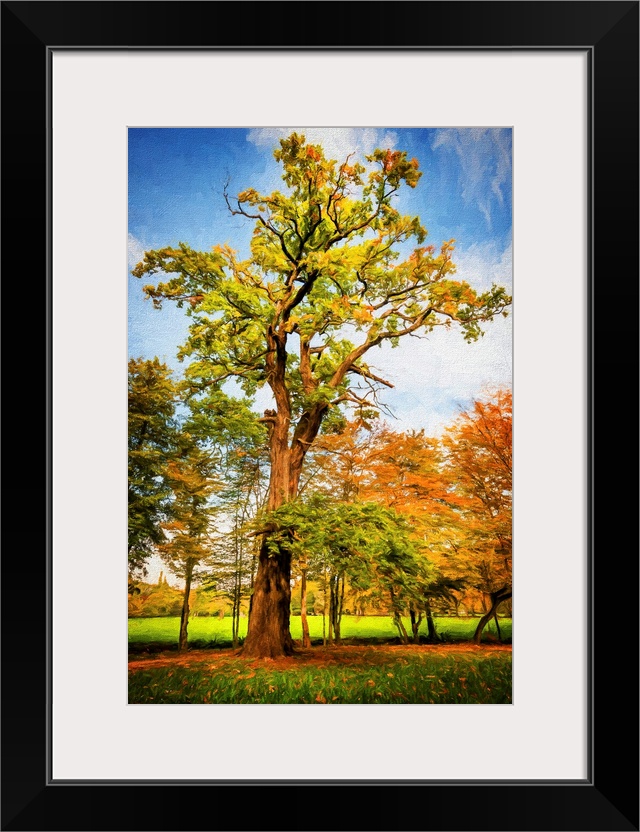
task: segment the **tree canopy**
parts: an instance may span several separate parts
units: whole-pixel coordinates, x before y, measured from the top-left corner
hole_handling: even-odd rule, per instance
[[[231,211],[255,222],[250,258],[241,261],[228,245],[216,245],[211,252],[196,252],[186,244],[149,252],[133,272],[137,277],[165,273],[170,279],[143,286],[146,293],[159,308],[166,299],[185,305],[193,319],[187,344],[181,346],[180,355],[191,359],[185,374],[194,392],[236,377],[247,394],[267,384],[271,387],[279,415],[296,422],[291,451],[302,456],[327,410],[343,402],[370,408],[380,385],[393,385],[373,375],[363,359],[368,351],[387,340],[394,344],[403,336],[457,323],[468,341],[478,339],[481,324],[507,308],[511,300],[500,286],[479,294],[469,284],[454,279],[453,240],[443,243],[439,250],[424,244],[427,233],[419,218],[400,215],[393,199],[403,185],[414,188],[421,177],[416,160],[408,160],[402,151],[378,150],[366,157],[368,168],[356,161],[327,160],[320,145],[307,145],[303,136],[292,134],[273,155],[281,164],[288,191],[262,195],[250,188],[228,203]],[[398,253],[409,243],[415,244],[407,257]]]

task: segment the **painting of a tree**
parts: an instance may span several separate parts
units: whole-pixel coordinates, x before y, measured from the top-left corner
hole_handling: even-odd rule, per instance
[[[316,141],[302,131],[284,131],[274,140],[268,173],[241,168],[246,185],[234,191],[229,169],[219,181],[216,216],[221,230],[207,233],[207,246],[168,231],[164,243],[134,246],[130,290],[147,325],[174,334],[170,349],[176,361],[174,432],[194,437],[190,448],[177,438],[154,482],[159,492],[170,494],[167,519],[154,527],[152,545],[186,587],[178,646],[188,649],[187,624],[194,566],[208,564],[194,590],[211,598],[231,581],[233,592],[233,642],[243,660],[279,660],[315,648],[309,626],[321,598],[324,646],[347,644],[347,609],[387,617],[401,644],[443,643],[433,610],[459,614],[467,597],[478,597],[483,615],[466,630],[477,645],[491,620],[502,643],[511,620],[500,629],[499,606],[511,598],[511,474],[510,341],[501,322],[510,316],[511,296],[506,273],[479,256],[503,245],[502,264],[510,257],[510,178],[503,173],[505,153],[510,160],[510,130],[472,132],[437,130],[407,135],[404,149],[393,130],[381,135],[380,145],[366,148],[357,132],[328,131]],[[141,131],[132,131],[130,152],[144,180],[154,176],[145,166],[152,146],[205,140],[236,155],[247,131]],[[453,195],[466,171],[451,154],[462,147],[494,174],[477,206],[468,202],[480,185],[468,183],[457,203]],[[475,227],[459,264],[453,233],[431,243],[428,209],[450,220],[456,235]],[[397,408],[407,413],[407,384],[418,392],[421,381],[431,392],[420,411],[398,422]],[[420,195],[436,179],[435,162],[441,163],[442,205]],[[298,592],[301,635],[294,635],[291,595]],[[214,512],[222,538],[216,542],[205,534]],[[131,195],[132,217],[141,216],[141,192]],[[484,217],[491,233],[479,242],[478,216]],[[235,551],[235,566],[222,568],[223,551]],[[497,326],[491,358],[482,341]],[[446,374],[462,379],[453,395]],[[497,236],[489,213],[493,209],[502,226]],[[211,467],[206,478],[199,464],[205,459]],[[240,637],[240,616],[246,616],[246,632]]]

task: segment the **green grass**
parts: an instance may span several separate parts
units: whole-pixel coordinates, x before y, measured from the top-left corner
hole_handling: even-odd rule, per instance
[[[164,617],[160,618],[133,618],[128,621],[129,643],[133,646],[147,644],[176,644],[179,632],[179,617]],[[223,647],[231,645],[231,617],[195,617],[189,621],[189,641],[194,646],[218,646]],[[398,633],[390,617],[357,616],[344,616],[342,623],[342,638],[381,640],[397,638]],[[471,639],[478,622],[479,618],[436,618],[437,632],[447,641],[461,641]],[[322,616],[310,616],[308,620],[311,638],[315,641],[322,640]],[[302,639],[300,616],[291,616],[291,632],[294,639]],[[500,619],[500,624],[503,640],[512,638],[512,619]],[[240,639],[246,635],[247,619],[240,620]],[[485,630],[485,634],[497,635],[494,621]],[[426,637],[426,622],[422,622],[420,633]],[[410,624],[408,620],[404,623],[410,633]]]
[[[511,652],[457,654],[454,646],[447,655],[426,653],[424,647],[396,655],[385,654],[383,662],[368,663],[366,655],[353,662],[324,666],[301,665],[277,670],[235,659],[216,664],[167,665],[143,667],[130,672],[129,687],[129,704],[441,704],[511,704]],[[390,648],[372,647],[368,653],[379,652]]]

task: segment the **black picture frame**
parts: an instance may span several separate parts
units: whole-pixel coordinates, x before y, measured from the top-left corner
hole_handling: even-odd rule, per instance
[[[19,428],[29,448],[19,466],[10,465],[5,555],[3,559],[2,830],[327,830],[638,830],[638,598],[637,491],[628,486],[628,469],[637,474],[637,392],[638,246],[638,2],[398,2],[381,4],[310,2],[2,2],[3,213],[5,308],[12,317],[28,312],[30,334],[16,348],[13,336],[5,341],[5,371],[11,443]],[[50,428],[51,385],[50,276],[50,59],[53,49],[172,48],[275,48],[587,50],[590,62],[591,104],[589,211],[591,231],[589,273],[589,493],[590,697],[589,772],[586,781],[483,781],[483,768],[500,749],[500,737],[488,736],[486,747],[478,750],[478,781],[327,782],[241,781],[223,784],[152,781],[57,783],[48,779],[51,647],[49,620],[51,485]],[[550,597],[561,600],[562,587],[550,586]],[[37,536],[34,516],[48,519]],[[37,426],[24,434],[25,424],[35,415]],[[41,390],[40,407],[33,406],[33,391]],[[540,638],[555,637],[542,625]],[[150,796],[149,788],[170,787]]]

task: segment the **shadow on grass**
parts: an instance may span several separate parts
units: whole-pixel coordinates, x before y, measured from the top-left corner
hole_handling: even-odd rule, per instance
[[[178,644],[162,641],[153,642],[129,642],[128,653],[130,657],[141,656],[139,657],[150,656],[162,653],[178,653]],[[377,646],[381,645],[396,646],[403,645],[399,637],[392,638],[376,637],[359,638],[354,637],[341,639],[341,646]],[[232,648],[232,641],[212,639],[214,640],[197,639],[189,641],[187,652],[207,650],[216,651],[223,650],[227,651]],[[445,634],[438,641],[432,642],[425,638],[420,638],[418,645],[462,645],[471,643],[470,639],[453,638]],[[494,636],[489,634],[483,637],[482,645],[512,645],[512,638],[506,638],[500,641]],[[312,648],[322,646],[323,640],[317,639],[311,639]],[[243,645],[245,639],[240,639],[239,648]],[[299,650],[302,643],[296,640],[296,644]],[[416,645],[414,641],[409,645]]]

